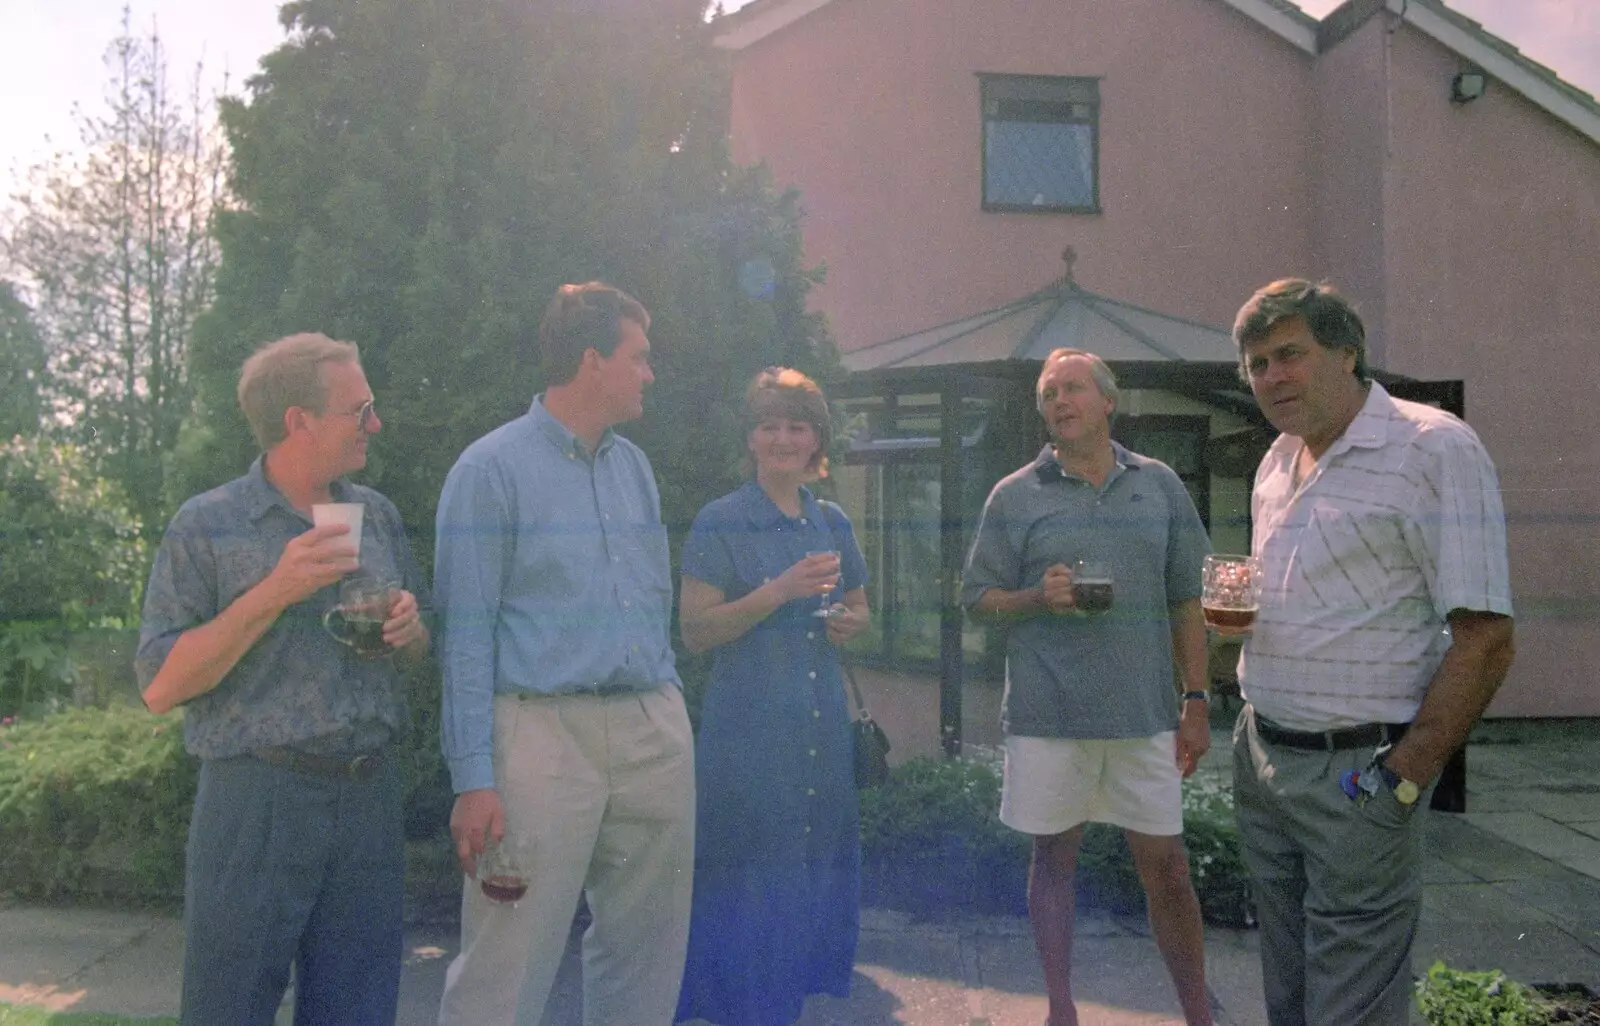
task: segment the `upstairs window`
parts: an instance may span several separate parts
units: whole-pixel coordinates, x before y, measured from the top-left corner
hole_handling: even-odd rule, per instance
[[[983,209],[989,211],[1098,212],[1098,79],[1087,78],[982,74],[980,78],[982,105],[983,157]]]

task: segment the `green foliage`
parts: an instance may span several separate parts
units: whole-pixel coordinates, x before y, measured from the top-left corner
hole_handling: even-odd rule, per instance
[[[1508,978],[1499,970],[1474,972],[1450,969],[1442,962],[1436,962],[1416,985],[1418,1006],[1429,1026],[1541,1026],[1552,1021],[1534,991]]]
[[[864,901],[931,915],[967,912],[1026,914],[1026,874],[1032,841],[998,821],[1001,774],[990,761],[915,759],[893,769],[888,785],[862,793],[862,843],[866,874]],[[1220,776],[1198,775],[1184,783],[1185,835],[1193,881],[1207,920],[1241,927],[1252,920],[1247,878],[1233,816],[1231,793]],[[1077,883],[1081,901],[1123,913],[1138,913],[1144,908],[1144,895],[1121,829],[1090,823],[1079,852]]]
[[[12,282],[0,280],[0,442],[18,435],[33,435],[39,430],[43,408],[42,393],[46,371],[46,356],[42,336],[29,308],[18,296]]]
[[[18,438],[0,444],[0,620],[35,619],[72,619],[79,622],[133,616],[145,566],[138,525],[119,486],[98,476],[87,453],[77,446],[51,443],[35,438]]]
[[[935,916],[972,912],[1003,914],[1025,914],[1026,873],[1031,843],[1027,837],[1004,826],[998,819],[1000,778],[994,767],[979,761],[916,758],[893,769],[889,783],[861,794],[861,825],[864,869],[863,902]]]
[[[88,455],[79,447],[19,436],[0,444],[0,714],[10,715],[59,702],[69,697],[77,673],[68,647],[71,631],[117,623],[134,615],[144,570],[144,547],[137,524],[118,486],[96,475]]]
[[[282,8],[291,39],[265,59],[249,98],[222,106],[240,205],[218,218],[222,253],[215,304],[198,328],[191,367],[200,400],[193,426],[180,441],[183,486],[192,492],[236,474],[255,453],[232,398],[239,364],[256,345],[294,330],[315,330],[357,342],[386,423],[364,476],[395,501],[427,552],[439,486],[462,447],[525,409],[543,380],[533,342],[547,300],[560,283],[604,278],[637,295],[650,309],[657,378],[643,421],[624,428],[652,455],[670,524],[683,526],[704,502],[732,486],[739,453],[738,402],[749,376],[768,363],[791,363],[826,377],[838,362],[821,319],[804,312],[805,294],[818,275],[801,267],[798,197],[773,193],[763,172],[732,166],[725,148],[726,73],[697,0],[530,4],[498,0],[303,0]]]
[[[108,709],[72,709],[35,721],[27,721],[0,728],[0,835],[6,838],[7,857],[0,861],[0,888],[39,898],[69,894],[169,897],[181,894],[188,819],[196,782],[196,762],[183,752],[179,716],[154,717],[142,710],[116,706]]]
[[[0,1026],[177,1026],[177,1020],[169,1018],[136,1019],[115,1015],[92,1013],[53,1012],[40,1008],[16,1007],[0,1002]]]

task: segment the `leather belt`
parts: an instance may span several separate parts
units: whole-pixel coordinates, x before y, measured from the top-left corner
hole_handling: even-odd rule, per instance
[[[360,780],[368,778],[377,770],[382,758],[382,752],[365,753],[349,759],[341,759],[308,753],[285,747],[267,747],[250,752],[252,757],[269,764],[286,768],[292,771],[311,775]]]
[[[1308,732],[1291,730],[1271,723],[1260,716],[1255,716],[1257,734],[1267,743],[1296,749],[1332,751],[1371,747],[1375,748],[1383,744],[1397,742],[1405,733],[1410,724],[1372,723],[1322,732]]]

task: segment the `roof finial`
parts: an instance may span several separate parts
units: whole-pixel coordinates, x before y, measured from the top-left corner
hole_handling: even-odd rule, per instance
[[[1077,252],[1073,246],[1069,245],[1063,249],[1061,255],[1065,268],[1062,284],[1075,284],[1074,275],[1074,265],[1077,258]]]

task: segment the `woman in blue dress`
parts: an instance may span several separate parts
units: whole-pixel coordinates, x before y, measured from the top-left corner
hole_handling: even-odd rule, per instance
[[[857,941],[860,854],[858,797],[853,780],[850,717],[836,646],[867,627],[866,565],[843,510],[814,497],[806,484],[826,475],[831,426],[824,394],[810,378],[791,368],[768,368],[755,378],[746,395],[747,443],[753,480],[700,510],[683,549],[680,631],[689,651],[714,650],[714,666],[703,701],[696,748],[697,822],[694,895],[687,964],[677,1019],[704,1019],[722,1026],[786,1026],[798,1020],[807,994],[848,995]]]

